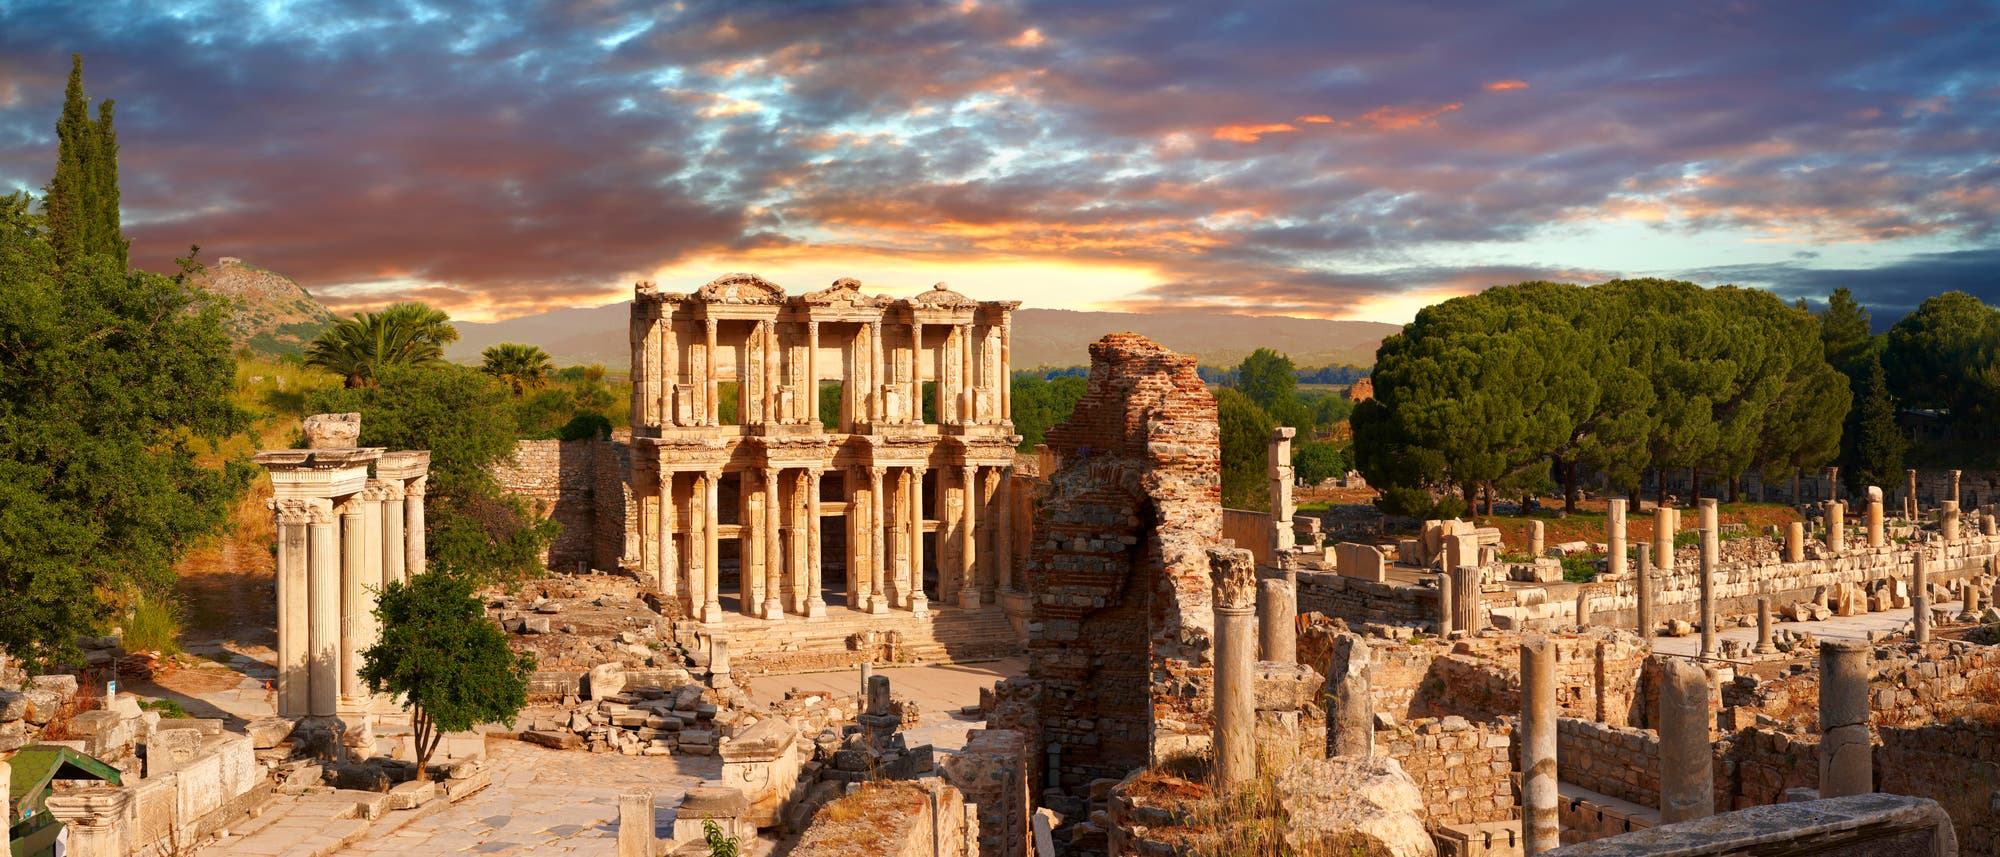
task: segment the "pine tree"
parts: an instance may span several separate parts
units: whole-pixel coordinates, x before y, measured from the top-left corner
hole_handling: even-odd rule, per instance
[[[116,137],[112,117],[115,103],[108,99],[99,106],[99,119],[93,123],[89,115],[89,103],[83,87],[80,55],[73,54],[63,111],[57,124],[58,165],[44,192],[43,205],[46,223],[59,265],[67,267],[92,254],[106,254],[121,271],[127,266],[129,242],[123,238],[119,204]]]
[[[1889,389],[1885,372],[1880,359],[1870,360],[1866,392],[1860,407],[1859,434],[1856,444],[1858,470],[1849,479],[1851,486],[1895,484],[1903,473],[1903,458],[1907,442],[1896,420],[1897,404]]]

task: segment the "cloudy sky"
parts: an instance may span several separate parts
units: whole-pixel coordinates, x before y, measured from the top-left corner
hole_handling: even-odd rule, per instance
[[[1754,285],[1812,298],[1845,284],[1891,320],[1927,294],[1955,287],[2000,302],[2000,7],[1990,2],[1359,3],[687,2],[66,2],[0,1],[0,191],[40,188],[54,165],[53,128],[72,51],[83,53],[90,96],[117,99],[127,229],[139,264],[160,269],[192,243],[291,275],[340,311],[417,297],[474,320],[624,300],[637,278],[685,291],[724,271],[757,270],[798,293],[847,275],[902,293],[942,280],[971,295],[1067,309],[1194,309],[1406,321],[1425,303],[1505,281],[1655,275]]]

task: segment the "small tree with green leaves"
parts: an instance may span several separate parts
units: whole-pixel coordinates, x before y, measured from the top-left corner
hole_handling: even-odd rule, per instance
[[[739,857],[740,850],[738,841],[736,837],[726,835],[713,820],[704,820],[703,825],[705,843],[710,851],[710,857]]]
[[[502,629],[488,618],[470,583],[446,567],[432,566],[432,570],[404,582],[390,582],[381,592],[375,614],[381,627],[380,641],[363,652],[362,678],[372,692],[401,695],[412,712],[419,778],[427,778],[426,765],[444,733],[469,730],[480,723],[511,722],[526,704],[527,681],[535,665],[531,655],[512,652]]]

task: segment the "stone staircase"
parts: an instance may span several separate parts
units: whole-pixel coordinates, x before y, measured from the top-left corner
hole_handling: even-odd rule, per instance
[[[744,674],[773,673],[849,668],[866,661],[885,663],[883,644],[889,631],[901,636],[893,658],[895,663],[945,663],[994,659],[1019,653],[1024,648],[1002,606],[989,605],[974,609],[932,606],[929,618],[917,618],[907,611],[893,610],[886,614],[874,615],[829,605],[826,618],[809,620],[789,614],[779,623],[731,614],[720,627],[729,634],[731,670]],[[681,631],[706,630],[710,626],[682,623]]]

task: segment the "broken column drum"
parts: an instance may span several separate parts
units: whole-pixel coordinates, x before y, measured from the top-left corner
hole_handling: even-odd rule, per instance
[[[1869,547],[1879,549],[1885,545],[1884,522],[1884,502],[1883,493],[1878,486],[1869,486],[1867,491],[1866,526],[1867,543]]]
[[[1930,642],[1930,624],[1929,593],[1927,561],[1924,551],[1920,548],[1913,555],[1911,590],[1911,604],[1913,623],[1912,640],[1919,644]]]
[[[1476,566],[1466,565],[1452,568],[1448,573],[1451,578],[1450,597],[1451,629],[1475,635],[1484,627],[1484,617],[1481,608],[1481,569]]]
[[[1660,736],[1661,770],[1661,822],[1669,823],[1714,815],[1713,755],[1710,734],[1712,718],[1708,683],[1705,671],[1693,662],[1670,658],[1663,664]]]
[[[1259,616],[1260,660],[1286,664],[1296,663],[1297,657],[1297,603],[1293,584],[1283,579],[1260,580],[1258,606]]]
[[[1624,575],[1627,569],[1626,541],[1627,537],[1627,501],[1623,498],[1612,498],[1607,501],[1606,532],[1607,558],[1607,573],[1615,579]]]
[[[1715,590],[1716,559],[1719,554],[1716,530],[1704,528],[1700,531],[1701,541],[1700,568],[1699,567],[1701,655],[1705,657],[1714,657],[1717,653],[1717,637],[1715,599]]]
[[[1370,650],[1364,639],[1352,633],[1342,633],[1336,638],[1326,680],[1327,741],[1326,752],[1329,757],[1365,758],[1373,755],[1374,715],[1370,674]]]
[[[1641,544],[1638,548],[1636,594],[1637,629],[1643,639],[1651,640],[1654,633],[1653,608],[1653,574],[1651,568],[1651,545]]]
[[[1846,544],[1844,528],[1845,504],[1840,501],[1829,501],[1826,507],[1827,534],[1826,543],[1829,550],[1836,554],[1844,552]]]

